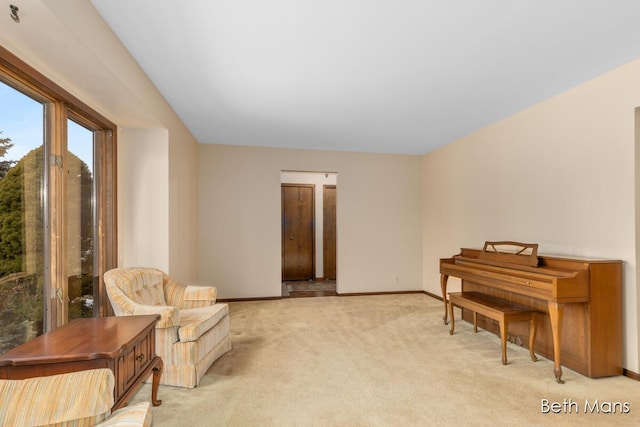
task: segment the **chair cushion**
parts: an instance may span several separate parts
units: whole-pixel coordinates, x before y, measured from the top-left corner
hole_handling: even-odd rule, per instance
[[[228,314],[228,305],[219,303],[211,306],[189,309],[184,309],[180,310],[180,326],[178,330],[178,335],[181,342],[195,341],[207,331],[217,324],[222,318]]]
[[[163,274],[160,270],[145,268],[134,268],[125,270],[117,277],[116,282],[117,286],[127,295],[138,304],[149,305],[167,305],[165,299],[163,287]]]

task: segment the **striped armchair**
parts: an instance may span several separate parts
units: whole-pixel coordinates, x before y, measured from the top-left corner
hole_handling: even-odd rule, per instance
[[[110,412],[114,402],[114,373],[109,369],[101,368],[49,376],[17,380],[0,380],[0,426],[54,426],[58,427],[111,426],[151,426],[152,416],[149,402],[142,402]]]
[[[188,286],[178,283],[162,271],[152,268],[116,268],[105,273],[104,277],[106,290],[116,316],[151,314],[160,314],[161,318],[156,327],[156,352],[163,360],[163,369],[160,384],[191,388],[196,387],[202,377],[215,360],[231,349],[229,327],[228,304],[216,303],[217,291],[215,287]]]

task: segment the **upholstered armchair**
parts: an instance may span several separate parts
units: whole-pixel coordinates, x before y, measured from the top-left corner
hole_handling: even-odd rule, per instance
[[[20,380],[0,380],[0,426],[41,426],[72,427],[95,426],[105,427],[110,426],[151,426],[152,415],[149,402],[136,403],[111,412],[114,401],[114,374],[110,369],[102,368]]]
[[[163,370],[160,380],[161,384],[191,388],[196,387],[202,377],[215,361],[230,349],[228,304],[216,303],[217,291],[216,287],[188,286],[178,283],[162,271],[152,268],[116,268],[105,273],[104,278],[107,293],[116,316],[152,314],[160,314],[161,318],[156,327],[156,352],[163,360]]]

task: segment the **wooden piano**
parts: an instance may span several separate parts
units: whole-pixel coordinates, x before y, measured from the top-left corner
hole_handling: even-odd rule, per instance
[[[460,278],[462,282],[462,292],[475,291],[501,298],[514,303],[532,307],[542,314],[537,316],[538,324],[535,346],[536,352],[554,361],[554,372],[556,380],[561,383],[562,365],[593,378],[622,374],[622,262],[615,260],[597,260],[575,259],[537,255],[538,245],[506,241],[485,243],[482,249],[462,248],[459,254],[449,258],[440,259],[441,287],[444,304],[444,323],[447,324],[447,283],[449,276]],[[526,325],[514,323],[509,328],[509,341],[527,345],[528,330]],[[489,319],[479,317],[477,325],[497,334],[497,325]],[[463,309],[463,319],[470,321],[470,314]]]

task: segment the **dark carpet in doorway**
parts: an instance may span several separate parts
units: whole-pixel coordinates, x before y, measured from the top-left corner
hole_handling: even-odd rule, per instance
[[[307,292],[330,291],[336,291],[336,286],[335,282],[329,282],[325,283],[321,282],[300,282],[298,283],[286,283],[287,290],[290,292]]]

